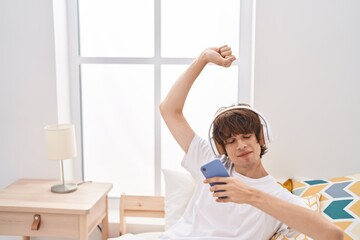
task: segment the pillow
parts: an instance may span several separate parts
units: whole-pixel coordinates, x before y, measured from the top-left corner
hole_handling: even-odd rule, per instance
[[[300,196],[307,196],[316,192],[321,193],[320,204],[320,213],[325,217],[344,230],[344,239],[359,239],[360,233],[360,180],[357,175],[334,178],[330,180],[322,179],[318,179],[302,181],[295,181],[294,184],[293,193]]]
[[[165,182],[165,231],[171,226],[177,222],[183,214],[192,195],[195,187],[195,183],[192,177],[189,173],[168,169],[164,169],[162,170]]]
[[[278,183],[290,192],[292,192],[293,187],[293,183],[292,179],[285,179],[287,180],[283,181],[278,180]]]
[[[307,205],[314,211],[318,213],[320,213],[320,200],[321,194],[319,193],[315,193],[317,194],[307,196],[302,198]],[[289,238],[280,233],[278,233],[273,237],[272,236],[271,240],[288,240],[292,239],[301,240],[310,240],[312,239],[301,233],[298,234],[291,238]]]

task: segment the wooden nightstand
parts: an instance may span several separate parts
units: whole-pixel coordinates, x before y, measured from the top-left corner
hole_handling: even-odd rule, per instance
[[[50,191],[51,186],[59,182],[57,181],[21,179],[0,191],[0,235],[11,235],[24,236],[23,239],[30,239],[30,236],[36,236],[59,237],[87,240],[91,232],[99,225],[101,225],[102,231],[102,240],[108,239],[108,222],[107,195],[113,185],[109,183],[96,183],[86,182],[79,185],[77,191],[65,194],[57,194]],[[38,219],[42,219],[39,225],[35,224]]]

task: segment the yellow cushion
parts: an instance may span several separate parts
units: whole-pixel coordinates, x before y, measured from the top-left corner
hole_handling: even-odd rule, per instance
[[[291,179],[287,179],[287,180],[283,182],[284,183],[278,182],[278,183],[289,191],[292,192],[293,186],[293,180]]]

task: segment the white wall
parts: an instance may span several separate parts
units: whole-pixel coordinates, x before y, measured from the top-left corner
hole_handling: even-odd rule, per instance
[[[52,2],[47,0],[0,0],[0,103],[1,118],[0,131],[0,151],[1,155],[0,172],[0,189],[19,178],[59,178],[59,172],[58,162],[48,161],[45,156],[43,127],[50,123],[56,123],[57,118],[55,66],[54,35],[52,8]]]
[[[360,17],[360,0],[299,0],[295,1],[281,0],[257,0],[255,59],[255,87],[254,104],[268,119],[271,124],[275,139],[270,148],[268,155],[264,155],[264,161],[268,171],[278,177],[298,176],[331,178],[360,172],[360,160],[358,155],[360,128]]]

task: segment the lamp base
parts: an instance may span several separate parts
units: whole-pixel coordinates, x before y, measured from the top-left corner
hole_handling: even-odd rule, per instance
[[[73,192],[77,190],[77,184],[71,183],[67,183],[65,184],[61,184],[52,186],[51,188],[51,192],[56,193],[68,193]]]

